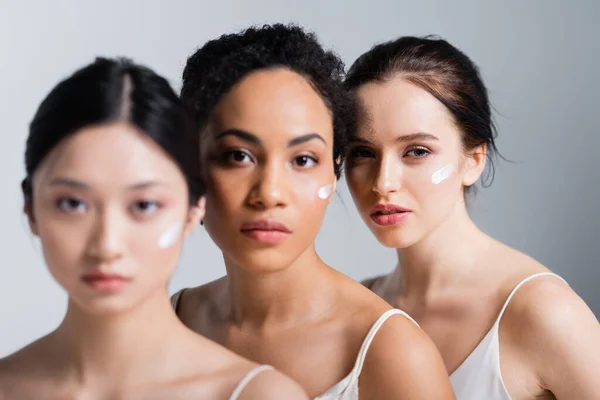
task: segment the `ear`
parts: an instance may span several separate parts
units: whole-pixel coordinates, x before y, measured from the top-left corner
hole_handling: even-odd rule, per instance
[[[463,185],[467,187],[473,185],[480,177],[485,167],[487,156],[487,147],[485,143],[484,143],[468,151],[466,156],[466,160],[464,165],[463,176]]]
[[[191,207],[188,213],[188,218],[187,218],[184,230],[184,236],[185,238],[189,237],[194,230],[198,225],[204,217],[205,213],[206,206],[205,208],[206,201],[205,197],[201,197],[196,205]]]
[[[24,205],[23,210],[27,217],[31,232],[36,236],[39,237],[39,232],[35,218],[34,214],[33,213],[31,201],[30,201],[26,199]]]

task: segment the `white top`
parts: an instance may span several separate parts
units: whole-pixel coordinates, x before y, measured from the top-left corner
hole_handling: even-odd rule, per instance
[[[457,400],[512,400],[504,384],[501,373],[500,364],[499,337],[499,325],[501,318],[513,296],[522,285],[535,278],[542,276],[554,276],[564,281],[561,277],[553,273],[543,272],[528,277],[517,284],[508,297],[501,310],[493,326],[473,351],[465,360],[450,376],[451,381]]]
[[[364,340],[359,351],[355,364],[351,372],[339,382],[324,393],[316,397],[314,400],[359,400],[358,381],[368,349],[376,334],[380,328],[389,317],[396,314],[402,315],[419,327],[418,323],[405,312],[398,309],[390,309],[385,312],[375,321]],[[265,366],[261,366],[259,371],[254,374],[250,373],[248,379],[244,378],[230,399],[235,400],[249,380],[253,378],[255,374],[262,371]],[[183,289],[172,296],[172,303],[173,307],[176,311]]]
[[[237,400],[244,389],[251,380],[257,375],[261,372],[268,370],[274,370],[273,366],[265,365],[261,365],[249,371],[242,379],[236,387],[228,400]]]
[[[348,375],[335,385],[324,393],[316,397],[314,400],[358,400],[359,396],[358,381],[368,349],[376,334],[386,320],[393,315],[400,314],[404,316],[417,325],[416,321],[403,311],[398,309],[391,309],[381,315],[371,328],[363,342],[360,349],[354,366],[352,370]]]

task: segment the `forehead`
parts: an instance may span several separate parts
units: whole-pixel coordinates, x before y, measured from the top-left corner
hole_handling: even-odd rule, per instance
[[[371,136],[377,133],[377,137],[390,135],[395,137],[415,133],[427,133],[442,137],[446,135],[457,135],[457,130],[451,115],[444,105],[425,89],[400,77],[395,77],[383,82],[370,83],[360,87],[357,92],[360,107],[359,124],[359,135],[364,136]]]
[[[287,140],[293,137],[311,132],[320,134],[329,144],[333,140],[333,121],[331,113],[321,97],[304,77],[290,70],[281,68],[253,72],[245,77],[226,94],[217,105],[213,114],[213,122],[216,130],[241,129],[250,132],[265,141],[279,138]]]
[[[158,144],[128,123],[119,122],[108,124],[86,127],[75,133],[59,144],[48,156],[40,170],[45,170],[44,176],[50,176],[58,174],[65,174],[85,181],[91,184],[95,182],[111,183],[130,182],[137,180],[171,176],[181,174],[177,166],[162,149]]]

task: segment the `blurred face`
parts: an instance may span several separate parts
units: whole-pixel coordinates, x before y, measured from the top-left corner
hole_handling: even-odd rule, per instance
[[[251,73],[238,83],[219,103],[213,112],[208,132],[213,141],[210,160],[205,225],[210,235],[223,252],[225,257],[245,269],[265,271],[273,271],[289,265],[312,246],[322,223],[327,205],[333,193],[336,180],[333,167],[333,126],[331,114],[321,98],[303,77],[286,69],[274,69]]]
[[[136,306],[150,296],[166,289],[167,282],[177,263],[182,241],[200,216],[200,210],[189,206],[187,183],[180,169],[157,144],[125,122],[83,128],[62,142],[48,154],[33,178],[33,207],[29,212],[32,229],[41,240],[45,260],[52,275],[69,294],[70,300],[89,312],[100,314],[121,312]]]
[[[370,83],[359,88],[357,92],[360,104],[357,138],[352,142],[347,161],[347,181],[354,201],[364,221],[382,244],[395,248],[406,248],[420,241],[445,222],[460,207],[465,207],[463,199],[463,186],[473,184],[480,175],[485,159],[485,148],[478,148],[467,154],[463,151],[460,132],[445,106],[425,90],[399,77],[384,82]]]

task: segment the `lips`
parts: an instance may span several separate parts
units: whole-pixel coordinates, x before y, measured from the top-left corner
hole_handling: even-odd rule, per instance
[[[392,204],[379,204],[371,209],[370,217],[377,225],[388,226],[395,225],[405,220],[410,214],[411,210],[403,207]]]
[[[283,224],[275,220],[268,219],[244,223],[240,229],[240,232],[244,235],[259,242],[267,244],[275,244],[279,243],[291,235],[292,231]]]
[[[115,274],[110,274],[99,272],[92,272],[94,273],[89,273],[82,276],[81,279],[84,283],[93,288],[101,292],[112,292],[112,293],[120,291],[127,283],[131,281],[131,278],[125,277],[121,275]]]

